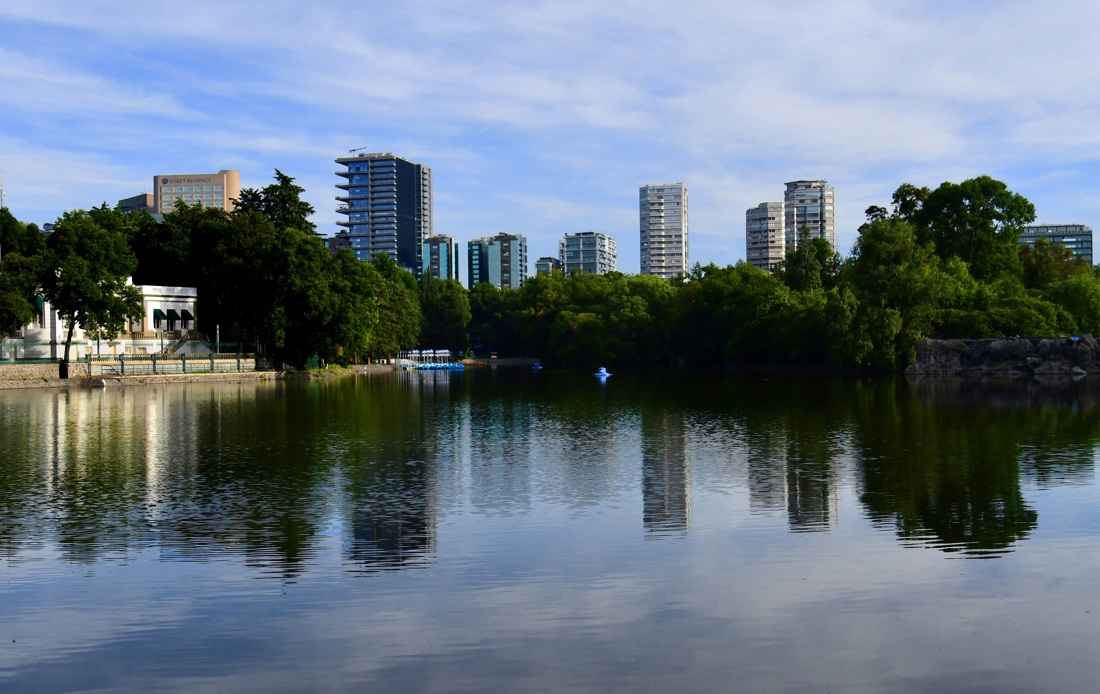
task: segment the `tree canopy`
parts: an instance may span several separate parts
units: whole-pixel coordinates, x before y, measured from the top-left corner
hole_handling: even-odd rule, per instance
[[[69,353],[76,326],[87,332],[99,331],[111,337],[123,330],[127,319],[143,317],[143,298],[139,290],[128,282],[138,263],[128,243],[127,233],[135,223],[132,216],[104,207],[67,213],[54,225],[53,231],[47,236],[39,278],[43,296],[59,314],[67,326],[62,374],[67,373]]]
[[[124,281],[131,273],[139,283],[198,287],[200,329],[294,366],[306,365],[314,354],[336,364],[390,356],[416,347],[537,357],[551,364],[582,368],[600,365],[780,365],[898,370],[913,360],[917,344],[926,337],[991,337],[1003,335],[1054,335],[1100,331],[1100,274],[1062,247],[1042,241],[1020,247],[1018,231],[1035,217],[1034,205],[987,175],[931,189],[903,183],[893,194],[889,208],[871,204],[851,255],[843,261],[827,241],[802,232],[799,244],[772,274],[743,263],[725,267],[696,265],[690,273],[671,281],[640,275],[538,274],[513,291],[482,283],[469,291],[456,281],[414,277],[386,254],[362,263],[347,249],[331,256],[308,219],[312,210],[291,178],[276,169],[274,183],[260,190],[245,189],[233,213],[178,203],[159,225],[148,215],[101,208],[67,213],[48,236],[0,211],[0,329],[30,322],[35,292],[46,296],[71,326],[112,332],[140,311],[140,297]]]

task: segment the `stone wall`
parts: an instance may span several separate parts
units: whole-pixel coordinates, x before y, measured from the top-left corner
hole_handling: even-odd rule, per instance
[[[43,379],[56,379],[59,375],[59,365],[55,363],[36,363],[26,364],[17,362],[13,363],[0,362],[0,380]]]
[[[916,362],[906,369],[907,375],[939,376],[1006,377],[1077,376],[1088,374],[1100,374],[1100,343],[1089,334],[1078,338],[1007,338],[960,340],[926,339],[918,346]]]
[[[147,374],[123,377],[90,378],[86,374],[87,365],[82,363],[70,364],[72,379],[59,379],[59,367],[58,363],[38,364],[0,363],[0,389],[83,386],[98,387],[124,385],[140,385],[150,383],[227,382],[263,381],[280,379],[284,375],[280,372],[259,372],[258,371],[174,374]]]

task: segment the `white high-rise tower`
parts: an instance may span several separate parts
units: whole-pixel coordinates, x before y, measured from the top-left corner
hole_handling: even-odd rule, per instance
[[[670,279],[688,271],[688,193],[684,183],[655,184],[640,187],[640,273]]]

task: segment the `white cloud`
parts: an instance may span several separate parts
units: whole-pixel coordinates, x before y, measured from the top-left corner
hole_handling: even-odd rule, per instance
[[[1087,223],[1097,210],[1095,202],[1061,192],[1090,190],[1100,138],[1089,128],[1100,108],[1092,30],[1100,10],[1070,2],[963,5],[938,1],[901,5],[860,1],[760,3],[689,2],[675,8],[649,0],[604,5],[576,2],[503,4],[426,2],[411,6],[349,6],[345,3],[199,3],[193,9],[203,22],[180,22],[176,15],[129,2],[76,5],[12,1],[0,10],[0,105],[9,115],[0,167],[9,189],[23,189],[29,219],[54,217],[61,208],[87,205],[74,188],[47,183],[56,172],[28,173],[19,151],[77,152],[89,175],[108,183],[125,172],[187,171],[206,165],[239,168],[262,185],[277,166],[306,184],[323,230],[335,226],[333,159],[355,146],[390,151],[432,165],[436,172],[437,220],[460,239],[495,224],[550,244],[559,233],[553,216],[577,228],[601,228],[617,236],[625,270],[636,269],[634,196],[639,185],[656,180],[684,180],[692,191],[693,260],[727,263],[743,255],[743,210],[780,194],[784,180],[825,177],[837,187],[839,235],[852,241],[866,204],[887,204],[890,192],[904,180],[927,186],[984,173],[1001,176],[1014,188],[1058,171],[1058,182],[1036,185],[1037,206],[1063,209]]]

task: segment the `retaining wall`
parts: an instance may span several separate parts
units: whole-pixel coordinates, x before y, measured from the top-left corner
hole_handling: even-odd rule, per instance
[[[1091,334],[1078,337],[1008,338],[960,340],[926,339],[918,346],[916,362],[906,369],[907,375],[924,376],[1015,377],[1068,376],[1082,376],[1088,374],[1100,374],[1100,344]]]

